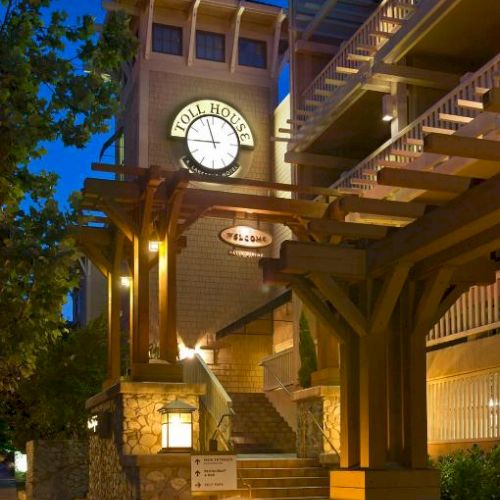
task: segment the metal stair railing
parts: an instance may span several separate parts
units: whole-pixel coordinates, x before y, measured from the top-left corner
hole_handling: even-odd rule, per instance
[[[325,432],[321,424],[317,420],[313,413],[309,409],[305,409],[307,414],[313,423],[318,429],[326,440],[334,452],[340,460],[340,453],[331,441],[329,437]],[[272,370],[266,365],[261,363],[261,366],[271,374],[275,378],[279,385],[292,400],[293,398],[291,391],[287,388],[276,374],[272,372]],[[340,435],[338,430],[334,429],[339,435]]]

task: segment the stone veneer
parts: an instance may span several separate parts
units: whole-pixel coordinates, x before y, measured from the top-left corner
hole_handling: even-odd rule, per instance
[[[161,406],[178,398],[198,409],[193,414],[193,449],[199,449],[200,433],[199,396],[204,394],[205,386],[198,384],[163,383],[140,382],[120,382],[87,401],[87,408],[91,414],[108,411],[111,415],[111,435],[105,438],[93,433],[89,439],[89,500],[131,500],[140,499],[151,500],[190,499],[190,455],[182,453],[158,454],[161,448],[161,416],[158,411]]]
[[[73,440],[37,440],[28,442],[26,446],[28,469],[26,480],[26,499],[31,500],[56,500],[63,499],[68,500],[85,497],[88,486],[88,442]]]
[[[333,454],[331,461],[335,463],[338,459],[328,439],[340,453],[340,386],[316,386],[293,393],[293,398],[297,405],[297,456],[301,458],[318,458],[323,459]],[[315,419],[322,427],[328,438],[327,440],[315,424],[308,410],[312,413]]]

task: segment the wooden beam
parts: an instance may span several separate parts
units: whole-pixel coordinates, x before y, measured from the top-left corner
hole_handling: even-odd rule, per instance
[[[450,90],[456,87],[460,82],[460,76],[453,74],[437,71],[429,70],[407,66],[403,66],[379,62],[373,66],[372,73],[373,78],[384,80],[390,82],[407,84],[445,90]]]
[[[500,248],[500,223],[483,232],[463,240],[456,244],[421,261],[415,268],[413,273],[415,277],[427,276],[435,272],[436,269],[444,265],[457,267],[462,266],[482,257],[487,257],[492,252]]]
[[[484,94],[482,100],[483,98],[484,111],[491,112],[500,113],[500,88],[494,87]]]
[[[348,170],[354,167],[358,162],[358,160],[346,158],[342,158],[333,156],[308,153],[301,153],[290,151],[286,153],[285,152],[284,161],[288,163],[292,163],[307,166],[343,170]]]
[[[195,189],[188,189],[185,194],[183,206],[188,207],[194,207],[201,206],[233,212],[245,212],[255,214],[283,215],[292,217],[297,216],[308,218],[321,218],[329,205],[320,202],[271,197],[227,192],[223,192]]]
[[[102,209],[125,236],[131,241],[133,241],[135,235],[137,235],[139,231],[135,223],[129,214],[119,205],[110,199],[105,197],[101,197],[100,204]]]
[[[75,237],[78,242],[87,242],[99,246],[107,246],[111,245],[112,239],[110,230],[107,228],[100,228],[84,226],[76,226],[71,231],[71,235]]]
[[[101,273],[106,278],[112,269],[112,263],[108,259],[103,253],[101,249],[96,247],[95,245],[87,241],[78,240],[78,245],[86,256],[88,257]]]
[[[328,244],[322,244],[310,242],[288,241],[284,241],[281,246],[280,257],[282,264],[281,272],[296,274],[301,274],[313,272],[323,272],[347,279],[353,279],[358,280],[365,277],[365,251],[363,250],[333,246]]]
[[[459,194],[468,190],[474,180],[473,178],[432,172],[404,169],[384,168],[377,173],[377,183],[382,185],[400,187],[412,189],[420,189],[429,191],[446,192]]]
[[[412,264],[405,262],[399,262],[385,275],[382,287],[377,297],[370,319],[370,334],[378,334],[385,331],[388,326],[398,299],[408,276]]]
[[[453,199],[445,206],[436,209],[424,215],[418,220],[406,227],[399,230],[384,240],[372,244],[368,250],[368,264],[370,273],[375,273],[402,260],[413,262],[417,262],[447,249],[459,243],[496,225],[500,219],[500,174]]]
[[[346,290],[341,287],[336,281],[329,276],[321,273],[311,273],[309,278],[323,295],[333,306],[356,333],[361,337],[367,335],[368,324],[366,318],[352,301],[348,295]]]
[[[318,12],[314,16],[313,18],[302,32],[302,39],[307,40],[311,37],[319,26],[329,14],[338,2],[338,0],[326,0],[321,6]]]
[[[354,196],[346,196],[333,202],[330,207],[329,212],[332,217],[338,220],[343,220],[348,213],[356,213],[371,214],[390,217],[402,217],[415,219],[423,215],[426,207],[425,204],[418,202],[401,202],[397,201],[362,198]]]
[[[424,152],[469,158],[473,158],[490,161],[500,161],[500,141],[496,141],[485,139],[478,139],[471,137],[452,135],[430,134],[424,137]]]
[[[290,276],[280,272],[281,263],[280,259],[268,258],[263,258],[259,260],[259,266],[262,270],[263,274],[263,281],[265,284],[276,285],[288,285],[290,281]]]
[[[150,229],[153,208],[153,204],[155,193],[158,187],[163,182],[158,167],[151,167],[148,170],[148,178],[144,190],[144,198],[142,204],[142,214],[141,233],[142,237],[148,238]]]
[[[122,182],[114,180],[108,180],[91,178],[87,178],[84,183],[83,193],[84,199],[91,198],[93,199],[97,198],[106,197],[116,202],[137,202],[140,195],[140,191],[139,187],[136,183],[128,182]]]
[[[193,63],[195,55],[196,35],[197,15],[198,8],[201,0],[193,0],[191,6],[190,10],[188,27],[189,33],[188,43],[187,60],[187,65],[191,66]]]
[[[296,278],[291,281],[293,291],[303,303],[317,318],[339,341],[343,343],[348,341],[350,336],[349,333],[332,311],[325,304],[313,291],[312,285],[305,278]]]
[[[151,54],[152,46],[152,38],[153,20],[154,6],[155,0],[149,0],[146,13],[147,18],[146,21],[147,25],[146,26],[146,35],[145,40],[144,55],[145,59],[149,59]]]
[[[241,20],[245,8],[244,4],[242,0],[240,0],[239,4],[236,10],[235,16],[233,22],[232,31],[233,29],[232,38],[232,44],[230,60],[230,72],[233,73],[236,67],[238,59],[238,52],[239,36]]]
[[[337,236],[347,239],[382,239],[387,235],[388,229],[386,226],[380,226],[369,224],[354,223],[330,220],[326,219],[316,219],[309,221],[307,227],[310,232]]]
[[[279,46],[281,37],[282,25],[283,21],[287,18],[285,12],[281,9],[275,21],[273,43],[271,54],[271,77],[275,78],[279,73],[280,66],[279,53]]]

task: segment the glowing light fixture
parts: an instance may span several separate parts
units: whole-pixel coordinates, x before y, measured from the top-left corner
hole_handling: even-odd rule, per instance
[[[155,227],[154,227],[151,233],[150,239],[149,240],[148,247],[150,252],[156,253],[159,251],[160,239],[158,232]]]
[[[123,275],[121,276],[120,277],[120,283],[123,288],[130,288],[131,284],[131,280],[130,276],[127,276]]]
[[[388,122],[392,121],[396,116],[396,110],[394,98],[393,96],[388,94],[383,96],[382,101],[382,120]]]
[[[161,443],[162,447],[159,453],[165,453],[179,451],[190,451],[192,448],[192,433],[193,429],[192,420],[192,415],[196,408],[180,400],[176,400],[161,407],[158,412],[162,415],[161,428]]]

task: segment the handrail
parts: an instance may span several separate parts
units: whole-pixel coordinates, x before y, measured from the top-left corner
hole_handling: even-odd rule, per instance
[[[462,127],[464,123],[443,120],[444,115],[458,115],[472,119],[481,113],[480,109],[459,105],[459,100],[474,101],[477,97],[477,91],[485,92],[495,86],[494,80],[500,68],[500,54],[497,54],[494,58],[473,74],[467,78],[453,90],[445,96],[392,138],[387,141],[355,167],[349,171],[331,186],[332,188],[355,189],[367,191],[371,190],[376,183],[373,179],[386,162],[397,163],[403,165],[408,164],[415,159],[414,154],[423,154],[423,140],[424,134],[433,131],[452,134]],[[357,181],[361,184],[354,185]],[[442,123],[446,122],[446,128]]]
[[[230,414],[234,413],[232,409],[232,400],[216,376],[210,369],[199,354],[195,353],[193,358],[183,360],[184,374],[184,380],[188,383],[201,383],[206,384],[206,394],[201,397],[202,402],[209,413],[216,423],[221,423],[224,416]]]
[[[309,415],[312,421],[316,426],[328,443],[332,449],[339,458],[340,460],[340,455],[338,451],[331,441],[327,434],[325,432],[323,428],[319,423],[313,413],[308,409],[306,409],[307,414]],[[265,369],[269,371],[269,372],[277,381],[280,386],[291,399],[293,398],[291,391],[286,387],[275,373],[267,366],[261,363],[260,365]]]
[[[290,385],[294,383],[296,379],[296,370],[294,366],[294,351],[293,346],[289,348],[264,358],[261,362],[262,365],[276,369],[276,372],[279,376],[284,378],[284,382]],[[267,372],[264,372],[264,390],[271,390],[275,388],[275,383],[271,381],[266,375]],[[291,358],[290,362],[287,358]]]
[[[364,62],[371,60],[373,54],[366,55],[366,50],[359,48],[375,46],[377,53],[389,39],[383,33],[393,34],[397,28],[397,22],[403,22],[409,19],[407,8],[415,8],[422,0],[384,0],[378,7],[339,50],[330,61],[301,94],[300,105],[301,109],[312,112],[317,111],[314,107],[307,104],[308,100],[315,101],[321,101],[315,90],[322,90],[325,96],[329,95],[332,87],[328,83],[328,79],[344,82],[351,77],[349,70],[353,73],[357,71]],[[337,73],[338,66],[346,68],[347,73]],[[388,19],[394,19],[396,23],[391,23]]]

